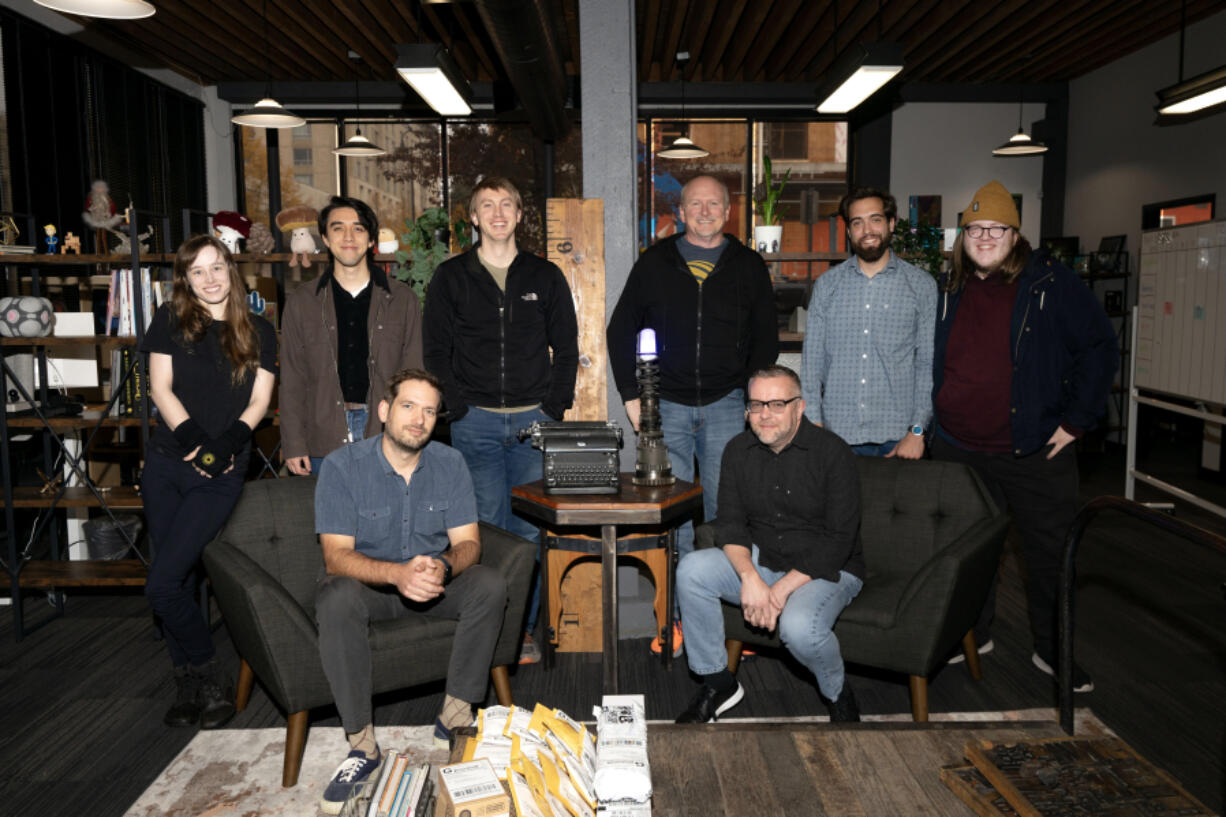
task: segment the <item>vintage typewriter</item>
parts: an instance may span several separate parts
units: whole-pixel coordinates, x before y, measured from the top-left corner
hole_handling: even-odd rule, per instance
[[[534,422],[530,427],[518,430],[518,436],[521,441],[530,437],[534,446],[542,451],[544,491],[551,494],[616,494],[620,491],[619,458],[618,451],[622,445],[622,429],[615,424],[607,422],[572,421],[568,422]]]

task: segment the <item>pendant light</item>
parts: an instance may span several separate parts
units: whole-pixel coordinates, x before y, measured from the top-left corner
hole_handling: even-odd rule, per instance
[[[335,155],[360,157],[385,155],[386,151],[372,143],[368,138],[362,135],[360,125],[355,125],[355,133],[348,138],[343,145],[332,150]],[[354,62],[355,72],[354,76],[356,119],[360,121],[360,96],[358,76],[358,66],[362,57],[351,49],[347,56]]]
[[[689,60],[689,52],[683,51],[677,53],[676,58],[677,65],[681,68],[680,80],[681,88],[681,107],[682,133],[666,148],[657,151],[657,156],[669,159],[687,159],[704,157],[709,155],[709,151],[695,144],[688,136],[689,125],[685,117],[685,85],[684,68]]]
[[[1018,131],[1007,141],[993,150],[993,155],[1006,157],[1015,156],[1026,156],[1042,154],[1048,151],[1047,145],[1041,141],[1030,137],[1025,132],[1022,126],[1023,102],[1019,99]]]
[[[103,19],[127,20],[142,19],[152,16],[156,11],[155,7],[145,0],[35,0],[35,4],[63,13]]]
[[[1181,19],[1179,49],[1178,82],[1156,92],[1159,102],[1155,109],[1159,116],[1159,124],[1191,120],[1190,114],[1209,113],[1226,105],[1226,64],[1185,81],[1183,77],[1186,24],[1186,0],[1181,5]]]
[[[271,97],[271,60],[268,27],[267,0],[264,0],[263,7],[264,29],[264,51],[266,67],[266,96],[260,100],[250,109],[232,117],[231,122],[238,125],[257,128],[293,128],[307,124],[305,119],[285,109]]]

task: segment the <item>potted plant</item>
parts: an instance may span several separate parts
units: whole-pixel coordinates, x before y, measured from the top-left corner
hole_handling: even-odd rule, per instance
[[[945,256],[943,251],[944,241],[944,231],[939,227],[930,224],[926,221],[920,221],[914,225],[904,218],[896,221],[891,248],[901,258],[928,272],[935,278],[939,278],[944,268]]]
[[[395,274],[398,279],[411,285],[424,309],[427,288],[438,265],[447,258],[450,252],[450,232],[454,228],[459,249],[467,249],[471,244],[471,234],[467,221],[459,220],[452,226],[445,210],[440,207],[432,207],[425,210],[415,220],[405,219],[406,232],[401,236],[401,244],[409,248],[396,251],[397,265]]]
[[[776,185],[770,156],[764,156],[764,178],[755,197],[755,203],[757,211],[762,220],[762,224],[754,227],[754,248],[763,253],[778,253],[782,245],[782,219],[784,208],[778,204],[791,172],[789,167]]]

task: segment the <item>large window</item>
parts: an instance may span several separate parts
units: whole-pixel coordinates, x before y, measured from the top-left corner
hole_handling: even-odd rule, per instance
[[[846,190],[847,156],[847,128],[845,123],[713,121],[652,120],[639,123],[640,248],[684,229],[677,216],[682,185],[699,174],[713,175],[728,185],[732,210],[724,230],[748,243],[752,226],[761,223],[749,191],[763,192],[764,158],[770,156],[776,181],[790,171],[782,197],[783,252],[844,252],[845,234],[837,215],[838,202]],[[699,159],[665,159],[657,153],[686,131],[693,142],[711,152]],[[827,263],[786,262],[773,267],[784,278],[806,278],[827,268]]]
[[[379,218],[381,227],[391,229],[399,240],[407,229],[407,221],[415,220],[425,208],[443,205],[442,169],[440,146],[441,124],[398,122],[361,123],[363,135],[388,152],[381,157],[346,157],[346,194],[362,199],[372,206]],[[354,131],[354,126],[346,124],[343,135],[347,139]]]
[[[263,222],[275,231],[275,213],[269,213],[267,138],[276,138],[280,160],[279,179],[282,209],[298,205],[307,205],[319,210],[337,191],[337,161],[331,151],[336,144],[336,124],[334,120],[311,121],[298,128],[278,131],[246,127],[240,128],[242,147],[245,214],[254,221]]]

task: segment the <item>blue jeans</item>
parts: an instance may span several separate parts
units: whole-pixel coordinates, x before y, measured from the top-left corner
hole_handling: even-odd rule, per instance
[[[663,438],[669,453],[672,472],[678,479],[693,482],[697,458],[703,492],[704,521],[716,519],[721,460],[725,445],[745,428],[745,398],[743,389],[735,389],[723,398],[704,406],[689,406],[661,400],[660,409]],[[692,522],[686,522],[677,532],[677,552],[680,558],[693,551],[694,536]]]
[[[351,443],[364,439],[366,426],[368,419],[368,409],[361,409],[345,410],[346,421]],[[318,476],[323,459],[322,457],[310,457],[311,471],[312,475]]]
[[[894,448],[898,444],[897,440],[880,443],[867,443],[850,446],[854,454],[864,456],[878,456],[883,457],[889,454]]]
[[[517,431],[536,421],[546,422],[552,420],[539,408],[513,413],[502,413],[471,407],[464,416],[451,424],[452,446],[461,453],[470,471],[476,498],[479,519],[534,542],[539,542],[539,532],[536,524],[516,515],[511,511],[510,492],[514,486],[543,478],[542,455],[528,440],[521,442],[516,437]],[[535,627],[539,606],[539,579],[534,583],[526,630],[530,631]]]
[[[845,571],[840,571],[838,583],[818,578],[802,585],[790,595],[777,622],[778,635],[788,651],[814,675],[822,695],[829,700],[836,700],[844,687],[844,666],[837,639],[832,629],[840,613],[858,594],[864,585],[860,579]],[[685,625],[685,649],[690,670],[699,675],[711,675],[726,668],[725,632],[721,600],[740,605],[741,580],[721,548],[708,548],[693,552],[682,560],[677,570],[677,592]],[[768,585],[772,585],[786,574],[759,565],[759,549],[755,544],[751,550],[753,563],[758,573]]]

